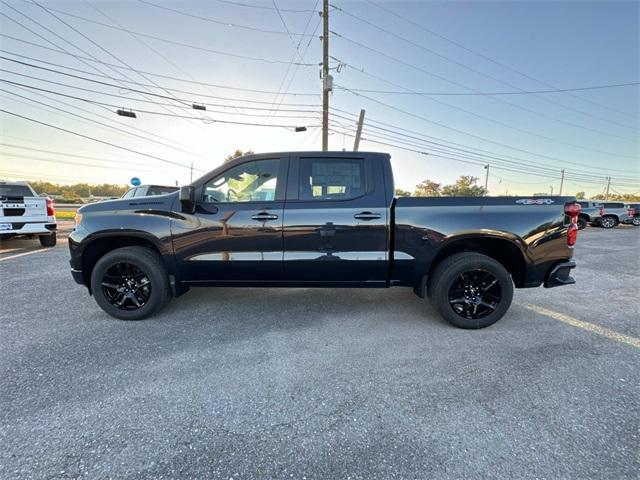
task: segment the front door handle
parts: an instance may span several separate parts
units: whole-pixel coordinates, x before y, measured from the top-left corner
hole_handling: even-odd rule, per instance
[[[266,212],[262,212],[257,214],[256,214],[251,217],[253,220],[260,221],[274,220],[278,219],[278,215],[272,214],[270,214]]]
[[[355,220],[356,219],[363,220],[369,220],[380,219],[381,215],[378,213],[374,213],[366,211],[365,212],[361,212],[354,215]]]

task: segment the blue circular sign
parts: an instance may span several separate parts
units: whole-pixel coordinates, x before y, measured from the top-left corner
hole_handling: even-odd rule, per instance
[[[133,177],[132,179],[131,177],[130,183],[134,186],[139,186],[141,184],[141,180],[137,177]]]

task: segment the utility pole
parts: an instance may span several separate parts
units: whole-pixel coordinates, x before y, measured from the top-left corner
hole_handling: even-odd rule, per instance
[[[329,80],[329,0],[323,0],[323,10],[322,14],[323,20],[323,34],[322,38],[323,44],[322,81],[323,89],[323,101],[322,124],[322,151],[328,151],[328,134],[329,112],[329,93],[330,89]]]
[[[353,151],[358,151],[362,132],[365,113],[365,109],[361,109],[360,112],[354,143]]]
[[[561,177],[559,193],[560,197],[562,194],[565,171],[563,168],[561,171]]]
[[[190,183],[194,182],[193,181],[193,162],[191,162],[190,165]]]
[[[550,195],[553,196],[553,185],[550,185]]]
[[[607,184],[606,189],[605,200],[608,200],[609,198],[610,185],[611,181],[611,177],[609,175],[607,178]]]
[[[490,165],[488,164],[487,163],[484,167],[486,171],[485,184],[484,188],[488,193],[488,182]]]

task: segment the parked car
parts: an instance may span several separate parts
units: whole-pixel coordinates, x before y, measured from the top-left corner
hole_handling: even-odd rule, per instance
[[[128,191],[123,194],[121,198],[129,198],[136,197],[151,196],[162,195],[174,192],[178,190],[177,186],[146,185],[141,185],[139,186],[130,188]]]
[[[0,239],[5,239],[17,236],[38,236],[41,246],[50,247],[56,245],[56,230],[57,226],[53,202],[49,197],[39,197],[29,184],[24,182],[16,182],[0,181]]]
[[[509,308],[515,288],[552,287],[575,283],[569,272],[576,266],[572,259],[580,207],[573,197],[489,197],[395,198],[390,156],[383,153],[347,152],[300,152],[251,155],[234,159],[171,195],[108,201],[81,207],[76,227],[69,237],[72,278],[86,286],[104,312],[121,319],[142,319],[158,312],[170,299],[198,286],[303,287],[411,287],[421,297],[428,296],[439,313],[453,325],[463,328],[483,328],[499,320]]]
[[[624,205],[627,210],[627,214],[621,218],[621,223],[627,224],[631,224],[635,226],[640,226],[640,203],[630,203]]]
[[[608,229],[616,227],[620,223],[622,219],[626,218],[628,210],[623,202],[616,202],[601,201],[599,215],[593,218],[593,225]]]
[[[578,227],[580,230],[584,229],[588,225],[593,225],[596,218],[600,218],[600,212],[601,202],[597,201],[587,200],[578,200],[577,204],[578,203],[581,207],[578,220]]]

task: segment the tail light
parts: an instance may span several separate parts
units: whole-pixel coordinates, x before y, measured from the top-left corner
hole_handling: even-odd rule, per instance
[[[53,201],[51,198],[46,198],[46,206],[47,216],[55,216],[54,202]]]
[[[577,227],[578,218],[581,208],[580,204],[574,202],[565,204],[564,213],[570,217],[570,223],[567,238],[567,245],[572,249],[575,245],[577,240],[578,226]]]

